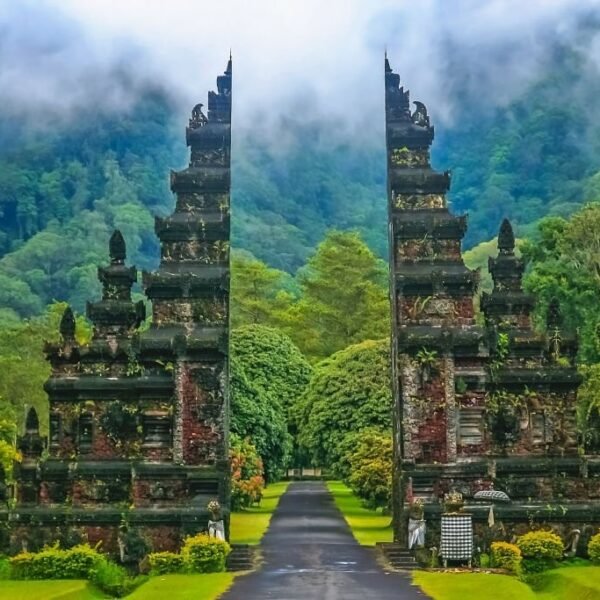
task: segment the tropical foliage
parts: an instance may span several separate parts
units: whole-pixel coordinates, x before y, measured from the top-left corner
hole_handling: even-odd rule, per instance
[[[236,359],[243,363],[245,373],[262,394],[268,396],[271,403],[277,404],[287,410],[294,406],[310,380],[313,369],[290,338],[277,329],[260,325],[241,327],[232,331],[232,350]]]
[[[591,560],[596,564],[600,564],[600,532],[591,538],[588,544],[588,553]]]
[[[265,485],[263,464],[254,446],[249,439],[240,439],[237,435],[233,434],[230,441],[231,481],[231,509],[236,510],[247,508],[260,499]]]
[[[387,511],[391,504],[392,475],[393,471],[393,450],[392,435],[390,431],[381,431],[374,429],[366,429],[353,434],[349,434],[345,440],[345,445],[353,449],[345,453],[344,460],[348,465],[346,482],[355,494],[363,500],[366,507],[373,509],[381,508]]]
[[[265,475],[268,481],[277,480],[286,466],[291,452],[292,444],[291,436],[288,432],[285,412],[280,403],[271,404],[270,397],[262,392],[247,375],[241,361],[233,355],[230,369],[231,409],[230,430],[242,439],[250,438],[264,465]]]
[[[309,452],[313,460],[317,464],[343,468],[342,463],[347,448],[344,443],[347,436],[368,428],[391,430],[391,381],[388,340],[375,341],[365,341],[340,351],[316,365],[314,376],[298,404],[296,416],[300,442]]]
[[[231,547],[226,541],[203,534],[199,534],[185,539],[181,552],[187,570],[191,572],[202,573],[211,573],[224,571],[226,558],[231,551]]]
[[[534,235],[522,245],[523,255],[530,265],[530,269],[525,280],[525,288],[535,294],[539,301],[538,318],[542,320],[550,300],[555,297],[559,300],[563,315],[565,328],[572,332],[579,331],[581,359],[587,362],[598,362],[600,358],[600,312],[597,307],[600,294],[600,242],[597,235],[600,230],[600,203],[593,203],[585,206],[569,219],[550,217],[541,220]]]
[[[520,549],[517,545],[506,542],[498,541],[500,542],[493,542],[490,547],[491,555],[491,561],[493,566],[499,568],[503,568],[513,573],[519,573],[520,571],[522,559],[522,554]]]

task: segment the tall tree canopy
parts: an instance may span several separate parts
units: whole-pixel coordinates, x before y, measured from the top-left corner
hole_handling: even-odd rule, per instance
[[[250,325],[241,327],[232,331],[232,352],[234,357],[242,363],[246,374],[253,384],[260,392],[268,397],[272,403],[281,405],[286,411],[295,405],[309,383],[313,369],[297,347],[290,338],[277,329],[261,325]]]
[[[311,366],[291,339],[279,330],[261,325],[252,325],[242,327],[232,332],[232,347],[235,358],[243,364],[244,371],[248,378],[264,398],[268,399],[269,405],[277,410],[278,414],[283,411],[287,421],[287,428],[293,446],[292,465],[302,464],[304,457],[298,447],[297,438],[298,430],[294,418],[295,408],[310,380],[313,370]]]
[[[368,428],[375,428],[383,431],[391,429],[391,415],[392,407],[389,339],[376,341],[365,341],[342,350],[316,365],[314,375],[297,408],[297,417],[300,443],[308,450],[315,464],[336,467],[348,450],[345,440],[347,436]]]
[[[377,339],[389,334],[390,318],[387,284],[387,268],[384,262],[376,257],[356,232],[343,232],[334,230],[329,232],[298,276],[301,293],[300,299],[291,310],[288,328],[291,336],[305,354],[313,359],[324,358],[351,345],[367,339]]]
[[[288,430],[288,412],[295,404],[309,382],[312,370],[309,364],[289,338],[278,330],[260,325],[250,325],[232,331],[231,342],[232,365],[231,372],[231,418],[232,430],[242,438],[249,438],[256,448],[263,461],[267,479],[271,481],[280,476],[287,465],[292,448],[292,436]]]
[[[272,404],[269,397],[258,387],[253,382],[247,375],[242,361],[232,355],[230,366],[230,382],[231,412],[230,425],[231,431],[242,439],[248,439],[255,447],[262,460],[267,481],[273,481],[278,479],[287,465],[290,455],[292,446],[291,437],[287,430],[285,411],[279,403]]]
[[[294,281],[289,275],[271,268],[260,261],[241,253],[235,254],[232,266],[232,318],[234,325],[249,324],[262,324],[276,327],[285,332],[311,361],[317,361],[352,344],[368,339],[375,339],[388,335],[390,318],[386,264],[371,251],[356,231],[333,231],[328,233],[306,265],[299,271]]]
[[[258,324],[276,326],[280,324],[292,300],[292,296],[284,289],[292,278],[286,273],[269,267],[263,262],[245,253],[235,251],[232,256],[231,269],[232,273],[231,280],[232,327],[251,324]]]
[[[556,297],[560,302],[566,328],[579,333],[580,343],[580,359],[589,362],[600,362],[600,312],[598,308],[598,298],[600,298],[600,202],[587,205],[567,220],[561,217],[548,217],[539,222],[537,231],[532,239],[523,244],[523,255],[529,262],[530,267],[525,280],[525,287],[539,298],[538,316],[542,319],[551,299]]]
[[[47,428],[48,407],[47,398],[43,386],[50,373],[50,366],[45,357],[43,350],[45,341],[57,341],[59,336],[59,322],[66,307],[65,303],[56,303],[49,306],[43,316],[23,321],[16,321],[11,318],[0,320],[0,402],[10,406],[3,413],[5,420],[14,419],[19,428],[23,425],[27,410],[33,406],[39,414],[42,431]],[[84,317],[78,316],[76,334],[80,343],[87,343],[91,336],[91,329]]]

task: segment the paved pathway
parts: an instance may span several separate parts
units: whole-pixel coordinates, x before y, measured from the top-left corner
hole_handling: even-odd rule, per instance
[[[377,561],[374,549],[360,546],[355,540],[341,513],[335,506],[332,496],[322,482],[296,482],[291,484],[281,499],[261,544],[264,561],[261,569],[237,579],[231,589],[222,596],[222,600],[396,600],[422,599],[427,598],[410,584],[410,577],[403,574],[386,571]]]

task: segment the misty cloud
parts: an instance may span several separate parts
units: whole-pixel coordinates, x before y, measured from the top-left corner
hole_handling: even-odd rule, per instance
[[[66,113],[86,105],[110,108],[127,106],[131,98],[149,85],[162,86],[171,91],[184,111],[203,98],[225,64],[230,46],[234,54],[234,118],[240,128],[266,128],[284,118],[297,120],[328,119],[342,128],[348,125],[380,133],[383,129],[383,53],[386,46],[392,63],[415,98],[425,102],[437,123],[460,119],[460,100],[488,106],[504,104],[528,84],[545,65],[550,49],[556,44],[583,46],[596,66],[600,65],[600,33],[588,26],[600,17],[599,0],[541,0],[530,3],[512,0],[452,0],[396,1],[332,0],[327,1],[226,0],[216,4],[187,0],[127,0],[119,2],[104,0],[47,0],[39,2],[6,2],[0,9],[0,85],[3,103],[31,113]]]

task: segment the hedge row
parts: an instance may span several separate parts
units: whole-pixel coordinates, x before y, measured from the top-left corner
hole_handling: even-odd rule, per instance
[[[207,573],[224,571],[227,557],[231,550],[230,545],[225,541],[210,537],[204,534],[186,538],[180,554],[166,552],[150,553],[149,558],[151,574],[155,575],[171,573]]]
[[[27,580],[46,579],[88,579],[100,589],[113,597],[121,597],[130,593],[147,579],[143,576],[131,577],[124,568],[112,562],[95,548],[82,544],[69,549],[60,549],[57,545],[45,548],[38,553],[23,552],[10,559],[10,578]]]

